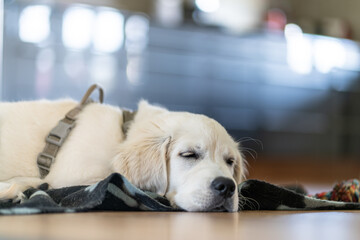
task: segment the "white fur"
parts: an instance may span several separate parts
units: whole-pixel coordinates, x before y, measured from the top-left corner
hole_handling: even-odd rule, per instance
[[[122,131],[122,110],[116,107],[103,104],[94,103],[86,106],[79,115],[74,128],[61,148],[56,158],[47,177],[41,181],[36,161],[37,156],[43,149],[45,145],[45,139],[49,132],[68,111],[75,107],[77,103],[71,100],[51,101],[39,101],[8,103],[0,103],[0,199],[13,198],[21,198],[22,192],[29,187],[36,187],[45,181],[53,188],[92,184],[103,179],[113,172],[119,172],[129,179],[134,185],[143,189],[153,191],[167,196],[174,205],[190,211],[206,211],[211,210],[215,207],[214,198],[209,186],[213,179],[219,176],[231,178],[238,184],[243,178],[244,172],[243,160],[237,145],[227,133],[223,127],[215,121],[202,115],[193,114],[182,112],[171,112],[163,108],[151,105],[144,101],[140,102],[138,112],[125,140]],[[193,160],[185,159],[178,154],[184,151],[195,148],[202,153],[201,159]],[[238,207],[237,193],[230,199],[226,200],[223,206],[229,211],[236,211]],[[235,159],[235,166],[226,165],[225,158],[230,156]]]

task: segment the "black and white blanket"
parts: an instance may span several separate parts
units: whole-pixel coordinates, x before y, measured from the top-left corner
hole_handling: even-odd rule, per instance
[[[14,215],[29,214],[52,213],[65,213],[99,211],[182,211],[172,207],[167,199],[154,193],[143,191],[135,187],[120,174],[114,173],[105,179],[93,185],[87,186],[78,186],[46,190],[46,186],[40,186],[39,189],[29,189],[24,192],[26,199],[20,203],[14,203],[10,201],[4,201],[0,202],[0,215]],[[282,187],[276,186],[269,183],[257,180],[247,180],[238,186],[239,194],[239,211],[244,210],[333,210],[360,209],[360,203],[350,203],[320,200],[300,194]]]

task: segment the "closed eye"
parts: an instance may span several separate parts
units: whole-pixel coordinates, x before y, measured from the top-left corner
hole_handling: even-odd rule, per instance
[[[234,165],[235,161],[235,159],[233,158],[228,158],[225,160],[227,165],[232,166]]]
[[[189,158],[197,159],[199,158],[199,154],[193,151],[187,151],[185,152],[181,152],[179,155],[184,158],[188,158],[191,159]]]

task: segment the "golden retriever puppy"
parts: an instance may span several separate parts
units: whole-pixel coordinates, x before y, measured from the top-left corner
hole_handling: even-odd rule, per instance
[[[160,107],[151,105],[144,101],[140,101],[137,113],[125,137],[121,129],[123,121],[121,108],[97,103],[88,104],[78,115],[76,125],[60,149],[47,176],[41,180],[36,158],[45,146],[45,139],[51,130],[66,113],[78,104],[73,100],[50,101],[37,101],[6,103],[0,103],[0,199],[10,199],[21,198],[23,191],[29,187],[36,187],[45,182],[53,188],[93,184],[103,179],[113,172],[117,172],[123,175],[137,187],[164,195],[170,200],[173,206],[189,211],[202,211],[225,210],[231,212],[238,211],[238,198],[237,185],[243,179],[245,171],[244,161],[237,144],[220,124],[206,116],[184,112],[172,112]]]

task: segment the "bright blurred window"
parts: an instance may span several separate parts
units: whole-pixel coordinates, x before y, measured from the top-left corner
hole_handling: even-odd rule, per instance
[[[290,68],[295,72],[302,74],[307,74],[311,73],[312,69],[312,48],[311,41],[305,37],[301,29],[298,25],[294,24],[287,24],[284,31],[285,36],[287,43],[287,61]]]
[[[39,43],[47,39],[50,34],[50,17],[51,11],[50,7],[43,5],[35,5],[24,8],[20,15],[19,24],[19,36],[22,41],[26,42],[35,43]]]
[[[125,25],[126,45],[127,50],[133,52],[140,52],[144,50],[145,49],[148,42],[149,22],[148,18],[144,16],[140,15],[133,15],[128,18]]]
[[[200,10],[207,13],[215,12],[220,8],[220,4],[219,0],[196,0],[195,3],[196,5],[199,9]]]
[[[92,40],[92,36],[95,17],[94,11],[88,8],[84,7],[70,7],[64,14],[62,30],[62,40],[64,45],[69,48],[76,49],[84,49],[90,46]]]
[[[287,24],[284,31],[285,36],[287,43],[287,61],[290,68],[294,71],[301,74],[308,74],[312,72],[313,65],[317,71],[324,74],[328,73],[335,68],[347,68],[348,66],[347,60],[351,55],[351,51],[347,51],[347,45],[345,45],[344,41],[338,39],[327,37],[322,37],[318,36],[316,37],[309,35],[304,35],[300,27],[295,24]]]
[[[102,10],[97,14],[95,22],[95,26],[93,38],[94,50],[102,52],[106,52],[108,53],[117,51],[122,46],[124,39],[124,19],[123,15],[119,12],[110,10]]]
[[[315,40],[314,45],[314,59],[315,67],[318,71],[322,73],[326,73],[330,72],[334,68],[341,68],[345,66],[346,60],[346,51],[344,46],[339,39],[334,39],[328,38],[319,39]]]

